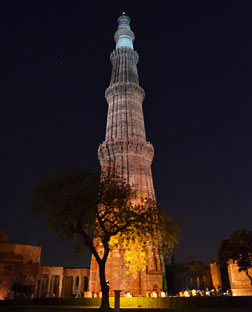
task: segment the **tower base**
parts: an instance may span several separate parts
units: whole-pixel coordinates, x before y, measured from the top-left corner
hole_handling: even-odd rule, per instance
[[[109,296],[114,296],[113,290],[117,290],[120,289],[123,296],[129,293],[133,296],[146,296],[147,292],[152,291],[159,291],[163,290],[163,274],[161,270],[149,270],[149,265],[145,270],[138,272],[136,277],[131,274],[127,274],[127,269],[124,262],[124,252],[119,250],[112,250],[109,255],[106,265],[106,279],[108,280],[110,289]],[[92,256],[90,268],[90,272],[89,291],[99,293],[101,290],[99,275],[99,267],[96,259]]]

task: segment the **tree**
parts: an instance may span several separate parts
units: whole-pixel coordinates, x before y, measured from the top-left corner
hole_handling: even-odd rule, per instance
[[[170,217],[163,213],[161,208],[154,200],[143,199],[139,202],[136,197],[136,193],[131,185],[113,173],[105,172],[100,179],[98,175],[85,168],[75,167],[57,169],[52,174],[42,181],[31,190],[29,198],[33,215],[44,214],[47,229],[54,231],[62,238],[69,238],[74,240],[76,249],[82,249],[85,245],[94,256],[99,266],[99,273],[102,296],[101,309],[109,310],[109,287],[106,282],[105,265],[111,248],[123,248],[125,252],[126,265],[131,273],[146,267],[147,259],[150,249],[162,247],[167,252],[172,250],[178,242],[179,231],[176,222]],[[135,252],[134,257],[130,256],[133,250]]]
[[[188,261],[183,264],[185,271],[187,272],[189,276],[196,277],[200,277],[204,276],[209,269],[202,261],[192,260],[190,261]]]
[[[189,287],[197,288],[201,288],[201,287],[205,288],[210,286],[209,283],[209,279],[208,277],[210,272],[208,267],[202,261],[194,260],[191,258],[185,260],[185,262],[176,265],[176,277],[182,279],[189,279],[190,281],[190,285]]]
[[[228,264],[229,261],[232,260],[236,262],[239,268],[239,272],[244,271],[250,280],[252,286],[252,277],[249,273],[249,268],[252,268],[252,231],[245,229],[241,228],[232,234],[229,239],[223,240],[220,245],[218,256],[219,262],[223,264]]]

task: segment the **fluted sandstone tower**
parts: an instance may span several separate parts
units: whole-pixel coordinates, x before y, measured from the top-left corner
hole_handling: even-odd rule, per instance
[[[110,58],[113,67],[110,84],[105,93],[105,96],[108,103],[108,111],[106,133],[105,141],[99,146],[98,155],[102,169],[112,168],[129,182],[133,184],[137,191],[138,198],[155,198],[151,169],[151,164],[154,154],[154,150],[152,144],[146,141],[142,104],[145,95],[144,90],[140,87],[137,68],[137,64],[139,59],[138,53],[133,49],[134,33],[130,30],[130,18],[125,15],[118,17],[118,29],[114,36],[116,44],[116,50],[112,52]],[[162,264],[158,253],[151,254],[146,271],[139,272],[138,278],[134,279],[131,275],[126,274],[127,269],[124,265],[124,255],[122,251],[112,250],[107,261],[106,270],[106,277],[109,282],[111,295],[114,289],[119,289],[125,292],[130,292],[134,295],[145,295],[147,290],[162,289]],[[90,281],[89,285],[90,291],[99,292],[100,288],[98,266],[94,257],[92,257],[90,271]]]

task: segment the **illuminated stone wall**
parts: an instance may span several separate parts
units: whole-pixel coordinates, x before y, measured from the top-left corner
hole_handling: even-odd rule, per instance
[[[22,296],[47,297],[72,297],[74,293],[79,293],[80,296],[83,296],[84,292],[88,290],[89,270],[88,268],[69,268],[50,266],[41,266],[40,263],[41,247],[28,245],[16,244],[11,244],[7,242],[0,242],[0,300],[2,300],[9,297],[13,286],[15,284],[31,286],[33,294],[22,294]]]
[[[29,262],[36,263],[40,263],[41,249],[41,247],[37,246],[26,245],[22,244],[15,244],[3,242],[4,243],[0,243],[0,254],[1,252],[8,253],[18,255],[22,255],[22,262],[25,263]]]
[[[215,289],[218,289],[220,286],[222,289],[222,281],[220,267],[218,263],[214,262],[210,264],[210,269],[212,281],[212,283]]]
[[[23,259],[21,255],[17,255],[8,253],[7,255],[2,252],[0,254],[0,300],[3,300],[6,296],[7,298],[12,287],[16,282],[20,281],[22,277]]]
[[[226,279],[228,278],[229,286],[232,291],[233,296],[252,296],[252,287],[250,279],[248,277],[244,271],[240,272],[239,273],[239,268],[237,264],[232,262],[231,260],[227,266],[227,271],[228,275]],[[217,289],[219,286],[222,287],[223,291],[227,291],[226,290],[225,284],[227,284],[227,281],[225,281],[225,277],[221,273],[220,265],[219,265],[215,262],[214,262],[210,264],[211,275],[213,284],[213,286]],[[251,267],[248,271],[250,276],[252,276],[252,269]]]
[[[133,45],[134,35],[129,26],[130,18],[124,15],[118,18],[118,29],[114,36],[116,43],[116,50],[111,53],[110,59],[112,63],[112,72],[110,84],[105,93],[105,96],[108,103],[108,111],[105,141],[99,147],[98,152],[98,156],[102,170],[112,169],[135,187],[139,200],[144,197],[155,199],[155,195],[152,178],[151,165],[154,154],[154,150],[152,144],[146,141],[146,137],[142,107],[142,103],[145,95],[144,91],[139,84],[137,65],[139,58],[138,53],[133,50]],[[112,250],[107,261],[106,268],[106,277],[109,282],[111,297],[114,289],[119,289],[125,292],[131,292],[134,296],[145,295],[148,290],[158,289],[162,291],[162,285],[163,271],[162,264],[158,251],[154,254],[150,253],[148,266],[145,271],[139,273],[138,277],[135,280],[132,275],[128,274],[124,263],[124,254],[123,250]],[[90,282],[89,287],[91,291],[100,293],[100,286],[98,264],[92,255],[90,270]],[[125,44],[123,38],[127,36],[127,44]]]
[[[238,265],[234,263],[230,263],[228,266],[228,272],[230,284],[233,295],[234,296],[252,296],[252,287],[250,279],[248,277],[245,272],[239,272],[239,270]],[[249,275],[252,276],[252,268],[250,268],[249,271]]]
[[[13,244],[6,242],[0,242],[0,300],[1,300],[8,296],[14,284],[17,283],[22,284],[27,266],[31,266],[31,264],[40,263],[41,247],[35,246],[26,245],[18,244]],[[30,269],[29,274],[32,276],[37,274],[37,270],[34,266],[33,269]]]

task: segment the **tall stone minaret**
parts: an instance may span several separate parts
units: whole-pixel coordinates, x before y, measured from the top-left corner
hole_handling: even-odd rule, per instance
[[[154,151],[152,144],[146,141],[146,137],[142,107],[142,103],[145,95],[144,90],[140,87],[137,68],[137,64],[139,59],[138,53],[133,49],[134,34],[130,28],[130,17],[123,15],[118,18],[118,28],[114,36],[116,44],[116,48],[111,54],[110,59],[112,63],[112,72],[110,84],[105,93],[105,96],[108,103],[108,109],[106,133],[105,141],[99,146],[98,155],[102,170],[106,170],[112,168],[129,182],[133,184],[136,189],[138,198],[150,198],[155,199],[151,168]],[[124,265],[124,256],[122,251],[116,250],[112,250],[107,261],[106,270],[106,277],[109,282],[111,296],[114,289],[119,289],[125,292],[129,291],[134,295],[145,295],[148,290],[158,289],[162,290],[162,265],[158,251],[150,255],[147,270],[139,272],[138,277],[134,279],[130,274],[126,274],[127,269]],[[90,275],[89,290],[99,292],[100,288],[98,270],[98,266],[94,257],[92,257],[90,269]]]

